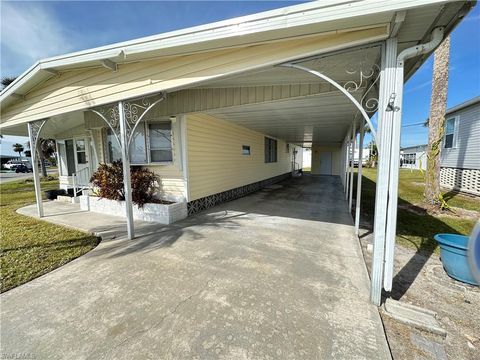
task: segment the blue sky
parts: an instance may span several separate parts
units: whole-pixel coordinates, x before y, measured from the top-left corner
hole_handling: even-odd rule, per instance
[[[54,1],[18,2],[1,1],[1,58],[0,69],[2,77],[19,75],[40,58],[160,33],[164,32],[291,5],[300,2],[284,1],[228,1],[206,2],[195,1],[143,2],[136,1],[110,2],[87,1],[79,2],[70,1],[58,2]],[[455,30],[452,35],[451,48],[451,62],[448,103],[450,107],[480,94],[480,6],[477,6]],[[428,117],[429,102],[431,87],[431,73],[433,56],[431,57],[406,84],[404,100],[404,124],[416,123]],[[404,127],[402,131],[402,146],[408,146],[427,142],[427,129],[418,127]],[[8,137],[2,141],[2,153],[7,152],[7,143],[23,139]]]

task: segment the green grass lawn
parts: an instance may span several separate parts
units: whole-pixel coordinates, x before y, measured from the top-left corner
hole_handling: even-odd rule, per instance
[[[98,238],[89,234],[55,225],[16,213],[16,209],[35,202],[34,184],[32,180],[24,180],[0,185],[0,255],[1,283],[0,292],[3,292],[27,282],[60,266],[86,253],[98,244]],[[54,189],[58,188],[58,180],[52,180],[42,181],[42,190]]]
[[[473,228],[475,220],[471,218],[447,216],[435,216],[424,213],[421,208],[415,206],[423,201],[424,181],[424,174],[420,171],[404,169],[400,170],[397,230],[397,243],[404,246],[411,247],[428,252],[438,252],[437,245],[432,236],[438,233],[455,233],[469,235]],[[376,169],[364,168],[363,171],[364,176],[362,184],[362,217],[369,222],[373,222],[375,193]],[[480,211],[480,199],[457,194],[452,192],[446,192],[444,197],[449,206],[462,208],[468,210]]]

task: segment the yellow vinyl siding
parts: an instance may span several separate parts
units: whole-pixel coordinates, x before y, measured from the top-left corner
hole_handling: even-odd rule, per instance
[[[176,200],[185,199],[186,197],[183,175],[183,172],[174,164],[169,165],[148,165],[141,167],[146,168],[154,172],[158,176],[159,180],[159,189],[158,193],[159,197],[170,200]]]
[[[286,40],[263,44],[223,50],[124,64],[120,64],[117,73],[102,68],[82,69],[65,73],[50,79],[27,94],[24,101],[20,100],[2,110],[2,125],[13,125],[112,102],[145,94],[186,86],[225,75],[249,70],[299,57],[383,38],[386,36],[387,25],[380,25],[371,29],[355,30],[338,33],[318,34],[313,36]]]
[[[188,180],[190,197],[189,201],[280,175],[291,171],[291,161],[293,146],[290,146],[290,152],[286,153],[286,143],[279,139],[277,143],[277,163],[264,163],[264,139],[265,135],[203,113],[187,115]],[[242,155],[242,145],[250,146],[251,155]]]

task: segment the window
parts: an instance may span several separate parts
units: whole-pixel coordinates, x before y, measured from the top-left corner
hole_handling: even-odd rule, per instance
[[[79,139],[75,140],[77,156],[77,160],[78,164],[86,164],[87,162],[86,157],[85,140],[82,140]]]
[[[130,146],[130,160],[132,164],[144,164],[148,162],[147,154],[146,141],[145,126],[142,122],[136,128],[131,141]]]
[[[141,122],[135,130],[130,146],[130,160],[132,164],[141,164],[167,162],[173,161],[171,122],[163,122],[145,123]],[[111,129],[108,127],[106,138],[106,153],[108,162],[112,162],[117,160],[121,160],[121,152],[120,147]]]
[[[265,163],[268,163],[277,162],[277,140],[265,137]]]
[[[447,119],[445,126],[445,136],[444,147],[447,148],[454,148],[455,146],[455,134],[457,130],[457,125],[456,118],[450,118],[452,119]]]
[[[403,163],[407,165],[415,165],[416,161],[416,154],[414,153],[407,153],[409,154],[404,154],[404,156]]]
[[[163,122],[161,123],[154,123],[148,124],[149,135],[150,155],[150,162],[167,162],[172,161],[172,141],[171,122]]]
[[[119,145],[115,136],[110,128],[107,129],[106,138],[106,161],[110,163],[117,161],[122,159],[120,146]]]
[[[250,150],[250,146],[244,145],[242,145],[242,155],[249,155],[251,154]]]

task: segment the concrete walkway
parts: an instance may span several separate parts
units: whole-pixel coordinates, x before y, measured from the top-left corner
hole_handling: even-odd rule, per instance
[[[217,207],[170,226],[161,226],[144,223],[137,223],[138,238],[131,241],[125,240],[125,225],[121,219],[82,211],[70,204],[45,203],[46,220],[102,234],[104,240],[91,252],[48,274],[1,295],[1,354],[33,353],[36,359],[336,359],[390,359],[390,354],[377,308],[368,303],[369,281],[358,241],[353,234],[352,220],[347,210],[339,180],[335,178],[306,176],[288,180],[241,199]],[[28,206],[19,211],[30,215],[35,214],[35,206]]]

